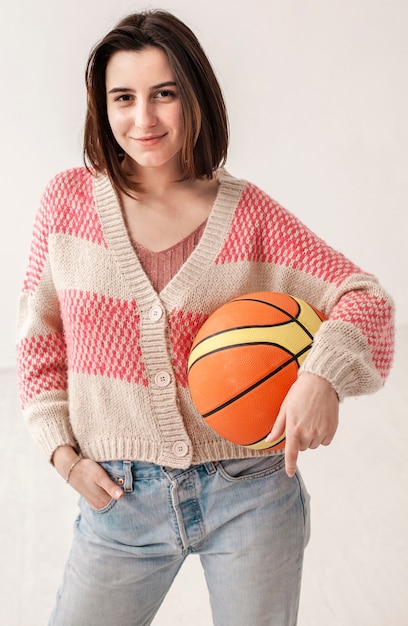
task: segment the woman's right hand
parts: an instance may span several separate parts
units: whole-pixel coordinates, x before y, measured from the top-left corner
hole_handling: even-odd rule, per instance
[[[118,500],[123,496],[123,492],[110,478],[104,469],[96,462],[90,459],[84,458],[74,466],[70,473],[69,478],[69,483],[88,503],[93,508],[97,510],[101,509],[109,503],[112,498]],[[60,446],[54,453],[52,461],[59,474],[65,479],[73,463],[78,459],[78,455],[71,446]]]

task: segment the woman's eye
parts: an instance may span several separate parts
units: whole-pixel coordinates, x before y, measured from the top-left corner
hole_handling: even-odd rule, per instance
[[[128,94],[124,94],[122,95],[117,97],[117,101],[122,102],[127,102],[131,100],[132,98],[132,96]]]
[[[170,98],[175,97],[175,93],[173,91],[167,90],[162,90],[158,92],[157,92],[155,96],[155,97],[160,98]]]

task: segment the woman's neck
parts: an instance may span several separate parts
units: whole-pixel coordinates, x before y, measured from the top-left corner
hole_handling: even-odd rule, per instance
[[[133,162],[127,162],[126,156],[122,166],[129,172],[131,181],[136,185],[140,193],[148,195],[153,195],[161,197],[165,196],[169,192],[180,187],[183,182],[189,182],[184,179],[184,175],[179,165],[178,158],[160,167],[140,167]]]

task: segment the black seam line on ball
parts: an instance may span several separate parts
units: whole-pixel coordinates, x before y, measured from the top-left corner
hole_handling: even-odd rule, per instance
[[[274,370],[252,385],[218,407],[202,415],[203,418],[205,419],[210,416],[225,408],[262,384],[293,362],[295,361],[309,350],[310,350],[311,346],[309,345],[296,355]]]
[[[292,322],[296,322],[308,335],[313,340],[313,336],[310,332],[299,320],[297,316],[299,316],[302,310],[302,307],[293,296],[288,296],[292,301],[296,303],[298,310],[296,316],[292,316],[289,312],[273,303],[261,299],[251,298],[237,298],[231,302],[250,301],[261,303],[273,308],[285,314],[291,319],[286,323]],[[314,310],[310,305],[308,305],[315,313],[320,320],[320,317]]]

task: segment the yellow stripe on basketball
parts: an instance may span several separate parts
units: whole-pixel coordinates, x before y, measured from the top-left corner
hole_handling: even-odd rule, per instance
[[[317,331],[321,325],[322,321],[317,314],[313,308],[306,303],[292,296],[294,300],[298,302],[300,307],[300,311],[297,320],[298,318],[299,323],[306,327],[310,333],[314,336]]]
[[[197,344],[192,351],[188,363],[189,370],[197,360],[207,355],[222,349],[226,346],[231,347],[241,345],[266,343],[282,345],[290,352],[295,355],[303,351],[311,342],[311,338],[305,331],[295,320],[281,325],[276,325],[268,327],[253,327],[237,329],[230,329],[207,338]],[[290,325],[290,334],[285,330],[288,325]],[[281,334],[284,333],[284,342]]]
[[[244,444],[243,443],[244,447],[256,450],[262,450],[272,448],[276,446],[285,441],[285,434],[283,434],[280,438],[272,442],[266,442],[264,438],[263,440],[252,444]]]

